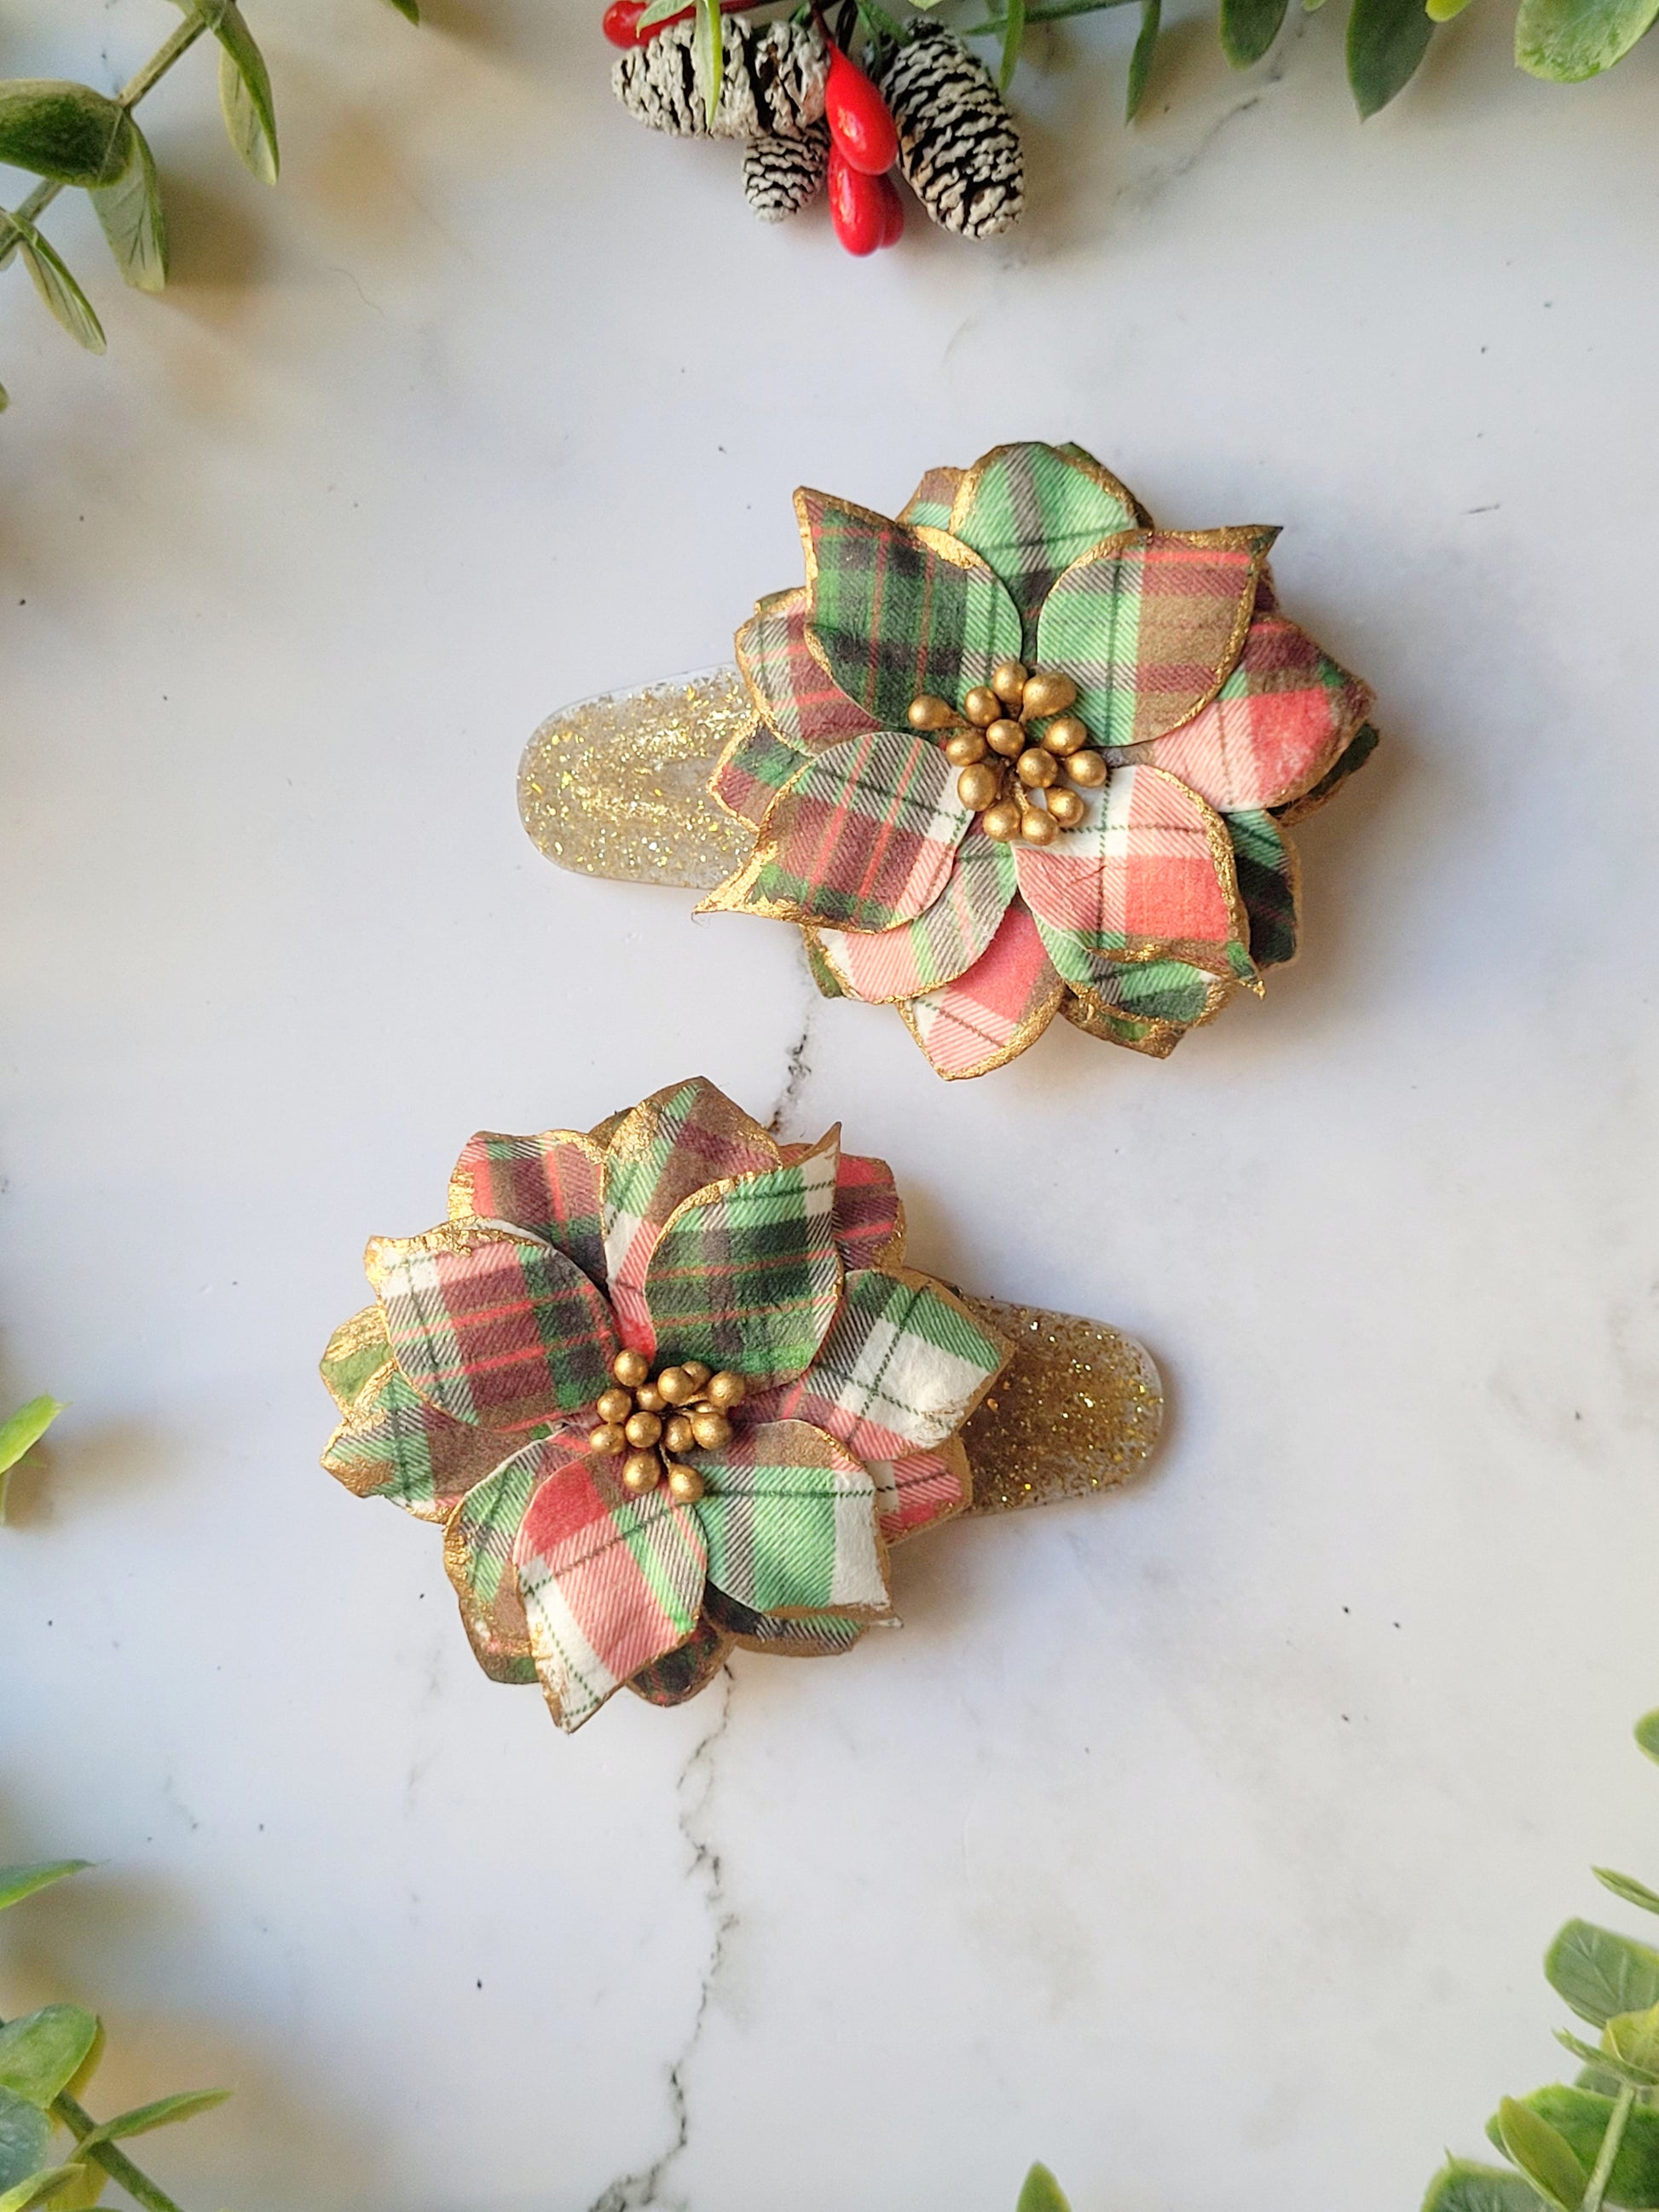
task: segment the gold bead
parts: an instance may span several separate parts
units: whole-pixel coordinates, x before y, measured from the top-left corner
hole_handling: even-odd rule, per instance
[[[996,799],[1000,780],[998,771],[988,763],[984,762],[962,769],[957,781],[957,793],[963,805],[976,812],[988,806]]]
[[[957,732],[945,741],[944,750],[948,759],[957,767],[970,766],[983,759],[987,747],[985,734],[975,729],[965,729]]]
[[[1073,755],[1089,742],[1089,732],[1085,725],[1075,715],[1065,714],[1052,721],[1043,733],[1040,743],[1050,752],[1060,756]]]
[[[1019,722],[1003,717],[993,722],[986,731],[986,739],[992,750],[1005,757],[1017,757],[1029,742],[1025,732]]]
[[[1000,700],[1006,705],[1018,706],[1020,702],[1029,672],[1024,663],[1017,659],[1010,659],[999,665],[994,672],[991,680],[991,687]]]
[[[697,1359],[682,1362],[683,1370],[692,1380],[695,1391],[701,1391],[709,1379],[712,1370],[707,1364]]]
[[[730,1442],[733,1434],[732,1424],[720,1412],[696,1413],[691,1418],[696,1443],[702,1450],[720,1449]]]
[[[1022,784],[1030,788],[1046,788],[1058,779],[1060,770],[1054,756],[1036,745],[1023,751],[1016,764],[1016,772]]]
[[[590,1451],[599,1455],[613,1456],[625,1449],[626,1439],[624,1429],[615,1422],[606,1422],[594,1428],[590,1433],[588,1443]]]
[[[1046,846],[1053,843],[1058,833],[1059,826],[1054,817],[1042,809],[1032,807],[1025,810],[1021,819],[1020,834],[1024,841],[1036,846]]]
[[[968,721],[981,727],[987,726],[1000,716],[1002,710],[1001,703],[994,692],[987,687],[978,686],[969,690],[963,703],[963,713]]]
[[[1077,698],[1077,686],[1070,678],[1059,673],[1039,672],[1030,678],[1024,688],[1021,702],[1023,714],[1026,719],[1041,718],[1061,713],[1072,707]]]
[[[987,835],[999,842],[1010,842],[1019,835],[1021,810],[1013,801],[1004,800],[988,809],[980,817],[980,824]]]
[[[1062,830],[1075,828],[1083,821],[1086,811],[1086,804],[1077,792],[1061,789],[1051,791],[1048,796],[1048,812]]]
[[[597,1401],[596,1411],[604,1424],[619,1425],[625,1421],[635,1409],[632,1393],[618,1387],[608,1389],[600,1395]]]
[[[627,1442],[639,1449],[655,1446],[662,1434],[664,1424],[655,1412],[646,1411],[635,1413],[623,1426]]]
[[[661,1479],[663,1472],[662,1463],[655,1451],[639,1450],[629,1453],[623,1468],[622,1480],[625,1487],[635,1494],[643,1494],[654,1489]]]
[[[680,1405],[697,1395],[697,1384],[682,1366],[672,1366],[662,1370],[657,1376],[655,1386],[661,1397],[670,1406]]]
[[[705,1494],[706,1486],[702,1476],[694,1468],[684,1466],[676,1466],[668,1472],[668,1486],[671,1493],[678,1503],[690,1505],[699,1502]]]
[[[1098,789],[1106,783],[1109,765],[1100,752],[1089,748],[1068,757],[1066,763],[1066,770],[1073,783],[1085,789]]]
[[[664,1410],[665,1401],[659,1389],[654,1384],[647,1383],[641,1386],[635,1393],[635,1404],[638,1410],[659,1415]]]
[[[642,1353],[633,1350],[623,1350],[617,1354],[612,1362],[611,1373],[618,1383],[631,1390],[646,1382],[650,1372],[649,1362]]]
[[[706,1388],[706,1395],[712,1405],[720,1409],[728,1409],[740,1404],[746,1395],[746,1384],[743,1376],[734,1371],[723,1370],[710,1376]]]
[[[671,1454],[683,1454],[691,1449],[695,1443],[695,1433],[692,1419],[684,1413],[676,1413],[665,1424],[661,1439],[664,1449]]]
[[[933,730],[947,726],[958,719],[947,701],[936,696],[923,694],[912,700],[908,711],[908,718],[911,726],[920,731]]]

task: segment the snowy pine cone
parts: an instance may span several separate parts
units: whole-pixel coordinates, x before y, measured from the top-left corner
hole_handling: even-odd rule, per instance
[[[751,140],[769,135],[799,136],[823,117],[830,54],[816,27],[779,21],[757,29],[738,17],[725,19],[721,91],[711,132],[695,55],[695,22],[677,21],[618,58],[612,72],[613,89],[631,114],[649,126],[679,135],[725,137]]]
[[[764,222],[777,222],[799,211],[823,191],[829,163],[830,136],[827,124],[812,124],[799,136],[766,134],[750,141],[745,151],[743,174],[744,190],[751,210]]]
[[[925,21],[896,52],[879,82],[898,131],[900,171],[933,222],[951,232],[977,240],[1005,231],[1018,219],[1024,204],[1024,156],[1018,132],[989,72],[954,33],[939,23]]]

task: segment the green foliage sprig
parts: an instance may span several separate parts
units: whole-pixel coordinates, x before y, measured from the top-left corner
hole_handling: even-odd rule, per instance
[[[84,289],[39,228],[40,216],[65,188],[86,191],[125,283],[143,291],[161,291],[169,267],[167,234],[156,162],[132,111],[200,39],[209,34],[218,46],[221,103],[229,138],[255,178],[274,185],[279,171],[278,141],[270,70],[235,0],[174,0],[185,19],[121,90],[112,97],[78,82],[52,80],[0,81],[0,163],[23,169],[40,180],[17,208],[0,212],[0,268],[21,258],[48,310],[76,342],[94,354],[106,350],[104,329]],[[419,0],[388,0],[410,21],[419,21]],[[0,386],[0,409],[9,404]]]
[[[1504,2098],[1486,2129],[1492,2145],[1511,2163],[1504,2169],[1451,2157],[1429,2185],[1423,2212],[1537,2212],[1540,2203],[1554,2212],[1602,2212],[1605,2207],[1659,2208],[1659,1950],[1580,1918],[1562,1927],[1545,1954],[1545,1976],[1571,2011],[1600,2033],[1596,2045],[1562,2028],[1556,2039],[1584,2063],[1573,2085],[1553,2085],[1519,2100]],[[1628,1905],[1659,1915],[1659,1894],[1632,1877],[1599,1867],[1592,1870],[1601,1885]],[[1635,1741],[1650,1758],[1659,1762],[1659,1711],[1636,1724]]]
[[[185,2093],[155,2100],[99,2123],[76,2100],[100,2057],[104,2033],[98,2017],[77,2006],[55,2002],[11,2021],[0,2021],[0,2212],[27,2212],[39,2206],[49,2212],[82,2212],[97,2204],[108,2181],[114,2180],[147,2212],[180,2212],[180,2208],[118,2148],[119,2142],[198,2114],[222,2102],[230,2092],[221,2089]],[[65,1860],[0,1869],[0,1911],[88,1868],[86,1860]],[[53,2137],[65,2132],[70,2139],[61,2159],[53,2154]]]
[[[44,1435],[60,1413],[65,1410],[64,1404],[49,1395],[40,1395],[27,1403],[0,1425],[0,1523],[4,1522],[9,1480],[15,1468]]]

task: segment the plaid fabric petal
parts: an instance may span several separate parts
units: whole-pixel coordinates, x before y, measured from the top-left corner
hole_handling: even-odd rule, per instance
[[[1021,847],[1016,858],[1020,889],[1058,969],[1071,981],[1093,981],[1092,955],[1180,957],[1225,975],[1248,971],[1246,917],[1238,899],[1231,841],[1219,817],[1184,785],[1157,769],[1115,769],[1090,819],[1047,848]]]
[[[806,553],[810,605],[807,640],[842,692],[886,728],[903,727],[909,703],[920,693],[939,694],[959,704],[969,689],[986,682],[997,663],[1020,653],[1021,618],[1005,589],[979,556],[945,533],[926,527],[913,529],[822,493],[802,489],[795,500]]]
[[[527,1620],[513,1563],[514,1545],[530,1501],[550,1465],[564,1464],[584,1450],[581,1437],[563,1428],[556,1439],[537,1439],[506,1460],[454,1507],[447,1525],[444,1548],[445,1569],[457,1594],[462,1623],[479,1664],[491,1679],[516,1684],[537,1680]]]
[[[1323,805],[1349,777],[1365,763],[1381,740],[1377,731],[1368,723],[1361,726],[1324,776],[1302,796],[1273,811],[1280,823],[1294,823]]]
[[[1042,666],[1061,669],[1079,684],[1078,712],[1099,744],[1113,747],[1152,739],[1183,723],[1214,697],[1239,656],[1250,621],[1261,565],[1275,532],[1249,527],[1200,533],[1128,532],[1105,544],[1067,569],[1053,587],[1037,617],[1036,658]]]
[[[779,792],[800,770],[801,751],[781,740],[764,722],[757,721],[751,731],[738,732],[722,754],[709,783],[710,793],[720,807],[752,828],[758,829]]]
[[[971,1500],[972,1480],[966,1451],[958,1437],[951,1437],[934,1450],[871,1462],[869,1471],[875,1483],[878,1525],[884,1541],[891,1547],[925,1528],[961,1513]]]
[[[559,1462],[559,1453],[549,1450],[544,1478],[536,1488],[515,1538],[513,1557],[538,1670],[554,1717],[566,1731],[580,1727],[625,1680],[685,1642],[696,1630],[705,1581],[707,1547],[695,1512],[676,1503],[665,1486],[636,1500],[590,1461]]]
[[[810,1613],[885,1613],[889,1607],[884,1553],[877,1531],[874,1483],[864,1467],[830,1436],[798,1419],[742,1428],[723,1453],[693,1455],[708,1486],[696,1510],[707,1543],[708,1583],[741,1604],[769,1615]]]
[[[512,1448],[512,1438],[453,1419],[428,1405],[413,1389],[392,1362],[380,1310],[373,1307],[337,1332],[329,1349],[331,1356],[349,1330],[365,1335],[371,1320],[380,1346],[377,1363],[365,1370],[357,1361],[351,1395],[340,1395],[345,1376],[337,1361],[331,1386],[339,1396],[343,1418],[321,1456],[323,1467],[357,1496],[385,1498],[421,1519],[442,1523],[458,1502],[495,1468]]]
[[[758,713],[779,738],[798,752],[811,752],[878,726],[875,718],[845,694],[810,648],[806,639],[809,594],[805,586],[762,598],[752,617],[736,634],[737,660]]]
[[[974,1077],[1006,1064],[1037,1039],[1057,1011],[1066,989],[1024,901],[1014,901],[981,959],[953,982],[900,1006],[904,1022],[939,1074],[948,1080]]]
[[[947,526],[952,533],[982,556],[1006,587],[1025,619],[1028,639],[1033,639],[1036,611],[1060,574],[1109,536],[1134,529],[1144,520],[1131,493],[1080,449],[1021,442],[998,447],[978,460],[960,482]]]
[[[956,496],[965,471],[956,467],[942,466],[929,470],[897,518],[904,525],[914,527],[928,526],[948,530]]]
[[[758,1389],[801,1372],[811,1364],[835,1317],[843,1273],[834,1231],[838,1132],[835,1131],[797,1163],[722,1182],[685,1200],[663,1228],[652,1255],[643,1289],[655,1342],[676,1359],[699,1358],[714,1369],[733,1368]]]
[[[1366,717],[1371,699],[1366,688],[1323,654],[1306,633],[1281,617],[1257,617],[1251,623],[1239,659],[1213,699],[1181,727],[1117,757],[1143,762],[1173,773],[1221,812],[1287,805],[1321,781]]]
[[[890,1003],[912,998],[955,980],[979,959],[995,933],[1017,887],[1012,848],[974,830],[962,842],[956,866],[939,896],[919,919],[877,933],[824,930],[816,933],[820,951],[848,994],[866,1002]]]
[[[1223,816],[1233,848],[1240,896],[1248,916],[1251,958],[1258,969],[1291,961],[1297,951],[1299,913],[1299,867],[1294,846],[1273,817],[1264,811],[1238,811]]]
[[[841,1152],[838,1157],[832,1228],[844,1267],[848,1271],[880,1265],[902,1253],[904,1231],[903,1209],[889,1166],[880,1159]],[[805,1160],[814,1148],[803,1143],[781,1147],[786,1165]]]
[[[556,1130],[522,1136],[483,1132],[469,1139],[450,1178],[448,1210],[452,1218],[470,1217],[507,1224],[547,1241],[573,1261],[591,1280],[602,1286],[605,1282],[599,1190],[603,1151],[589,1137],[573,1132]]]
[[[1006,1362],[1010,1348],[984,1328],[963,1304],[930,1279],[910,1270],[869,1271],[849,1274],[841,1310],[823,1349],[788,1401],[791,1417],[828,1431],[863,1462],[907,1458],[918,1450],[935,1449],[957,1430]]]
[[[738,1647],[772,1656],[810,1657],[842,1655],[860,1639],[869,1625],[868,1618],[826,1613],[791,1617],[768,1615],[740,1603],[710,1584],[705,1595],[705,1612],[709,1619],[725,1629]]]
[[[744,911],[779,919],[878,931],[915,919],[939,896],[972,817],[957,793],[957,772],[939,746],[906,731],[885,731],[850,740],[811,759],[779,796],[764,822],[754,854],[744,868],[710,894],[696,910]]]
[[[684,1703],[708,1686],[725,1664],[735,1640],[708,1616],[706,1591],[704,1613],[690,1640],[629,1677],[625,1686],[647,1702],[664,1708]]]
[[[454,1223],[424,1237],[372,1240],[367,1255],[368,1273],[380,1296],[393,1355],[403,1375],[428,1402],[457,1419],[497,1430],[523,1429],[590,1404],[607,1383],[618,1341],[605,1300],[574,1262],[550,1247],[468,1223]]]
[[[333,1330],[319,1365],[322,1379],[342,1414],[349,1413],[367,1384],[391,1363],[392,1355],[383,1316],[377,1304],[360,1310]]]
[[[830,1000],[840,999],[847,995],[835,973],[827,962],[817,940],[817,933],[809,926],[802,926],[801,942],[810,977],[820,995]]]
[[[678,1207],[694,1193],[724,1179],[765,1171],[779,1164],[779,1149],[769,1133],[704,1079],[695,1079],[655,1093],[618,1121],[610,1135],[601,1177],[606,1271],[613,1308],[624,1342],[649,1354],[656,1348],[644,1291],[647,1271],[659,1231]]]
[[[1099,990],[1078,985],[1068,989],[1061,1011],[1066,1019],[1085,1034],[1159,1060],[1167,1058],[1188,1031],[1185,1024],[1127,1014],[1110,1005]],[[1223,1004],[1229,994],[1216,978]]]

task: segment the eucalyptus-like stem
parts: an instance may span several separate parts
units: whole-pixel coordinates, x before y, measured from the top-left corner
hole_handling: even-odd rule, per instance
[[[1635,2100],[1636,2088],[1627,2081],[1620,2087],[1580,2207],[1580,2212],[1601,2212],[1604,2197]]]
[[[86,2154],[149,2212],[182,2212],[182,2209],[136,2166],[112,2142],[94,2144]],[[53,2100],[51,2113],[80,2143],[98,2124],[79,2103],[65,2091]],[[0,2019],[0,2029],[8,2024]]]

